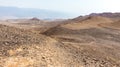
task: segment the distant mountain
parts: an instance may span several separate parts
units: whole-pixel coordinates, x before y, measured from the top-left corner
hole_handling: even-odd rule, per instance
[[[37,17],[43,19],[55,19],[62,18],[66,18],[70,17],[70,15],[65,13],[54,11],[47,10],[41,9],[28,8],[24,8],[10,7],[6,7],[0,6],[0,18],[6,18],[7,16],[7,20],[9,18],[15,18],[13,17],[18,18],[24,18],[33,17]]]
[[[89,15],[92,16],[99,16],[111,18],[120,18],[120,12],[118,13],[114,13],[107,12],[103,13],[93,13]]]

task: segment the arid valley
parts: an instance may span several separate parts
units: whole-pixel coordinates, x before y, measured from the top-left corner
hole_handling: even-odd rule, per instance
[[[25,19],[15,19],[1,20],[0,23],[0,67],[120,67],[120,13],[93,13],[93,14],[82,16],[77,17],[72,19],[67,19],[63,20],[61,19],[49,21],[47,20],[41,20],[37,18]]]

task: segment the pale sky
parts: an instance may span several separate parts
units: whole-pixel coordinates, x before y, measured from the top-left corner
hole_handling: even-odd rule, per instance
[[[16,7],[29,8],[34,8],[45,9],[64,12],[70,13],[76,15],[82,15],[92,13],[111,12],[120,12],[120,0],[0,0],[0,6],[12,6]]]

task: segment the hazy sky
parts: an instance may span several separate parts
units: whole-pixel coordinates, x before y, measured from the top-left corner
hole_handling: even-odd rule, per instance
[[[120,0],[0,0],[0,6],[13,6],[17,7],[32,8],[36,8],[45,9],[58,11],[65,12],[77,15],[79,14],[80,15],[87,14],[95,12],[120,12]]]

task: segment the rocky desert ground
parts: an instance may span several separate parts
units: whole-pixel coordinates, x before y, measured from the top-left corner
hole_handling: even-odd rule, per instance
[[[0,23],[0,67],[120,67],[120,14],[118,13],[107,13],[95,14],[96,13],[84,16],[80,16],[76,18],[71,19],[50,21],[41,20],[36,18],[28,19],[17,19],[1,20]]]

